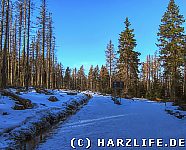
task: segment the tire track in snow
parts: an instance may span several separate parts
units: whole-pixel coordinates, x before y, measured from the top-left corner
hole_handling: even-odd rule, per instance
[[[63,125],[63,129],[74,128],[85,126],[96,123],[98,121],[106,121],[104,120],[108,121],[106,120],[111,119],[117,118],[124,117],[131,115],[137,115],[135,114],[127,114],[123,115],[117,115],[105,117],[102,117],[94,119],[81,120],[77,122],[71,123],[66,123],[64,127]]]

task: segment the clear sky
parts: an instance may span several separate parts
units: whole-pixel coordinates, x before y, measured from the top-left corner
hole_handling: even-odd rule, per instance
[[[113,41],[116,51],[118,48],[118,42],[119,34],[124,28],[124,22],[126,17],[128,17],[132,25],[131,27],[134,28],[137,42],[136,52],[138,50],[141,54],[140,58],[143,62],[145,59],[147,54],[152,54],[158,49],[155,44],[157,41],[157,34],[161,19],[168,5],[169,0],[48,0],[48,6],[49,10],[53,13],[53,17],[55,29],[55,33],[57,40],[57,56],[59,61],[63,64],[65,68],[68,66],[72,68],[76,67],[78,68],[83,64],[87,72],[90,65],[100,65],[105,64],[105,52],[106,46],[110,39]],[[186,19],[186,0],[175,0],[176,4],[178,4],[180,8],[180,12]],[[184,26],[186,27],[185,23]]]

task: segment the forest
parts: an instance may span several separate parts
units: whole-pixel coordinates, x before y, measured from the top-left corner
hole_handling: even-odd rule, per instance
[[[57,63],[57,58],[55,54],[56,49],[55,40],[55,36],[53,30],[53,26],[52,15],[47,9],[46,0],[42,0],[40,7],[34,5],[33,1],[29,0],[19,0],[13,3],[12,1],[8,0],[1,0],[1,10],[0,47],[0,69],[1,67],[0,78],[1,76],[0,82],[1,88],[4,88],[12,86],[29,88],[29,86],[51,88],[59,88],[62,86],[58,84],[60,84],[62,79],[62,65],[59,63]],[[40,9],[39,15],[34,18],[33,14],[36,9]]]
[[[131,26],[130,19],[127,17],[124,22],[123,30],[118,36],[118,45],[113,45],[112,40],[108,41],[107,47],[105,49],[105,57],[106,63],[100,67],[99,65],[90,67],[88,74],[85,73],[85,70],[83,65],[79,68],[64,68],[62,64],[58,62],[56,54],[56,41],[53,23],[52,14],[48,9],[46,0],[41,0],[40,6],[36,6],[33,0],[18,0],[14,1],[8,0],[2,0],[0,6],[0,77],[0,89],[3,89],[11,87],[23,87],[27,90],[29,87],[53,89],[66,89],[83,91],[86,90],[108,94],[112,94],[113,92],[112,85],[113,81],[123,81],[124,83],[123,97],[141,97],[156,100],[169,100],[181,103],[186,103],[186,38],[184,26],[185,18],[180,12],[179,7],[174,0],[170,0],[166,10],[162,17],[157,36],[158,41],[156,43],[158,51],[154,52],[154,54],[146,56],[146,61],[142,62],[140,60],[140,53],[136,50],[137,40],[135,37],[135,30]],[[39,7],[39,13],[37,17],[33,15],[37,7]]]

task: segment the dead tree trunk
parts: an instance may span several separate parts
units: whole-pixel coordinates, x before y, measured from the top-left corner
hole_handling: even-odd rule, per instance
[[[2,68],[2,72],[1,81],[2,79],[1,84],[1,88],[6,88],[7,84],[7,48],[8,38],[9,22],[9,0],[7,0],[6,3],[6,23],[5,36],[4,41],[3,56],[3,61]]]
[[[29,81],[29,51],[30,53],[29,47],[30,33],[30,8],[31,10],[30,6],[31,8],[31,4],[30,0],[29,0],[28,5],[28,13],[27,28],[27,56],[26,71],[26,88],[28,91]]]

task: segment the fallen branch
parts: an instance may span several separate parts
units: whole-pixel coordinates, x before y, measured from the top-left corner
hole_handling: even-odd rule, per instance
[[[22,105],[22,109],[28,109],[33,108],[33,105],[31,101],[27,99],[25,99],[9,91],[5,90],[0,90],[1,94],[4,96],[10,97],[12,99],[16,101],[15,109],[19,107],[16,107]]]

